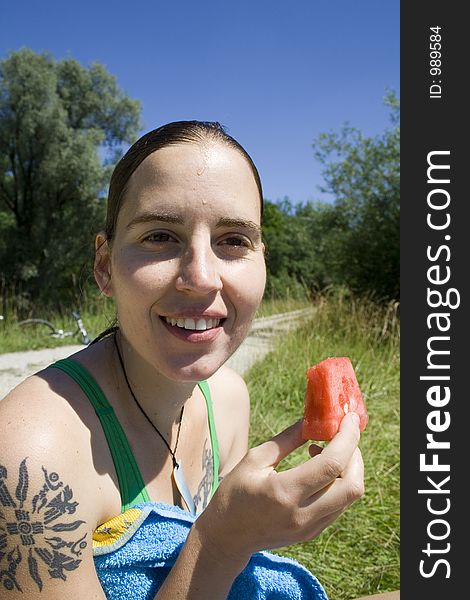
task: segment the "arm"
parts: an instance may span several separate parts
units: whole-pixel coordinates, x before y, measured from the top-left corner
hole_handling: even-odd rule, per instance
[[[97,578],[92,556],[92,535],[97,515],[95,506],[96,500],[90,492],[90,481],[87,470],[86,452],[75,429],[71,411],[64,410],[63,403],[52,398],[50,390],[33,378],[18,387],[0,403],[0,419],[3,431],[0,454],[0,597],[5,600],[19,598],[61,600],[65,597],[74,598],[104,599],[104,594]]]
[[[154,600],[208,600],[225,600],[235,579],[249,561],[250,555],[246,555],[245,560],[221,554],[218,549],[212,547],[210,541],[198,524],[199,518],[192,528],[180,554],[163,585]]]
[[[184,599],[189,600],[226,600],[233,581],[246,565],[253,553],[263,549],[271,549],[311,539],[317,536],[330,524],[356,499],[362,495],[363,465],[357,445],[359,438],[359,426],[350,412],[343,420],[340,431],[322,452],[316,446],[312,446],[310,452],[312,456],[307,462],[290,470],[277,473],[274,468],[286,456],[303,443],[301,436],[301,422],[297,423],[265,443],[250,450],[237,466],[223,480],[214,496],[193,526],[181,553],[163,586],[157,595],[156,600]]]

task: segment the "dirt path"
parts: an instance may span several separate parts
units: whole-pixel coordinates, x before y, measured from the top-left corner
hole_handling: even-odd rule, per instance
[[[277,335],[298,325],[302,320],[312,315],[312,309],[305,309],[279,314],[269,317],[258,318],[254,321],[249,335],[233,356],[229,360],[227,364],[242,375],[258,360],[264,357],[272,348]],[[0,354],[0,398],[4,397],[11,389],[26,377],[44,368],[56,360],[63,358],[84,348],[81,344],[41,350]]]

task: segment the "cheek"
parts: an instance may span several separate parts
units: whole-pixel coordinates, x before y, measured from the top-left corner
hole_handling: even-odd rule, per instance
[[[231,278],[233,286],[236,291],[236,297],[241,306],[242,303],[245,309],[250,312],[255,313],[262,299],[266,282],[266,270],[264,258],[258,259],[247,265],[243,265],[238,269],[233,272]]]
[[[157,262],[153,261],[143,261],[137,257],[123,253],[115,263],[112,273],[113,285],[117,303],[121,300],[129,297],[132,302],[138,302],[145,299],[150,296],[155,299],[159,297],[159,292],[164,292],[167,288],[174,281],[176,268],[174,261]]]
[[[233,277],[231,281],[232,286],[228,286],[227,296],[230,300],[235,312],[235,320],[232,325],[231,336],[231,346],[233,352],[244,341],[249,333],[254,318],[257,310],[262,300],[266,281],[266,272],[264,260],[251,265],[250,268],[240,268],[237,273],[232,273]]]

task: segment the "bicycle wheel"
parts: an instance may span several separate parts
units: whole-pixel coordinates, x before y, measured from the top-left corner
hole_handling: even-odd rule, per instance
[[[49,329],[51,334],[57,334],[57,331],[54,325],[50,322],[44,319],[31,318],[18,322],[18,325],[22,327],[25,326],[36,326],[45,327]]]

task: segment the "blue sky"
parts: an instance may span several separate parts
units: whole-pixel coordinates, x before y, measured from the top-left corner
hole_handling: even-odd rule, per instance
[[[387,90],[392,89],[399,95],[399,0],[270,0],[218,0],[130,1],[114,0],[69,2],[54,0],[7,2],[0,3],[0,58],[5,58],[10,51],[26,46],[38,52],[47,50],[57,59],[73,57],[86,66],[96,61],[104,64],[128,95],[142,102],[142,133],[169,121],[184,119],[219,120],[251,154],[261,174],[265,197],[275,201],[287,196],[294,202],[325,198],[316,187],[322,184],[321,166],[313,158],[312,141],[321,132],[338,131],[346,121],[368,135],[377,135],[389,126],[388,111],[382,102]]]

